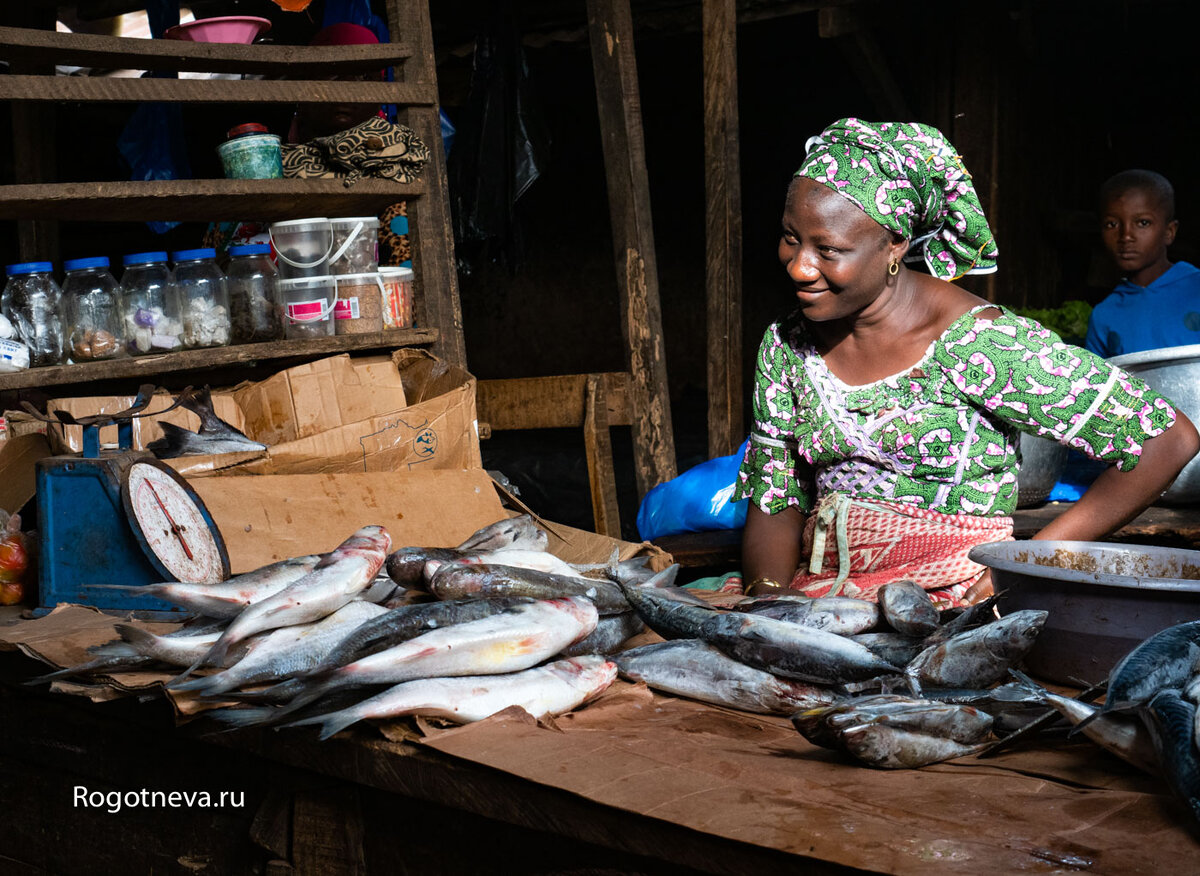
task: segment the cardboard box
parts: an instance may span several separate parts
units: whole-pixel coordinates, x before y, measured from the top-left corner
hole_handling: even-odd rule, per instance
[[[159,414],[154,411],[163,411],[174,403],[174,396],[165,392],[155,395],[147,409],[148,415],[135,418],[132,422],[133,449],[143,450],[152,442],[162,437],[162,429],[157,426],[158,422],[167,422],[196,432],[200,427],[199,417],[181,407]],[[52,415],[55,410],[65,411],[76,418],[126,410],[134,403],[134,396],[90,396],[53,399],[47,402],[47,411]],[[83,427],[46,424],[51,447],[56,455],[81,452]],[[236,400],[227,393],[213,392],[212,397],[213,408],[218,416],[240,431],[246,432],[245,419]],[[100,429],[100,445],[117,446],[117,427],[113,425]]]
[[[11,514],[18,513],[34,497],[36,489],[36,461],[53,454],[45,434],[29,433],[11,437],[0,445],[0,508]]]

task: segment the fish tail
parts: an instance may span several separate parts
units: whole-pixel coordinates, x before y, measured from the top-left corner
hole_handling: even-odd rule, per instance
[[[144,593],[155,592],[153,590],[161,585],[156,584],[134,585],[108,584],[86,584],[85,587],[89,589],[112,589],[130,591],[135,591]]]
[[[1014,668],[1010,668],[1009,672],[1016,680],[1021,687],[1029,692],[1040,696],[1046,693],[1045,688],[1038,684],[1032,679],[1024,673]]]
[[[114,629],[120,637],[122,641],[129,644],[140,653],[145,653],[157,643],[158,637],[154,634],[141,628],[127,624],[116,624]]]
[[[209,710],[204,714],[226,725],[222,732],[253,726],[269,725],[275,722],[278,709],[272,706],[249,706],[247,707],[224,708]]]
[[[203,696],[209,696],[222,693],[232,687],[224,672],[220,672],[211,675],[195,678],[177,683],[172,681],[169,685],[173,691],[190,691]]]
[[[362,719],[353,709],[345,709],[337,712],[305,718],[282,725],[286,727],[291,727],[317,724],[321,725],[319,740],[323,741]]]
[[[226,640],[224,633],[219,640],[201,657],[181,673],[167,682],[165,686],[173,690],[200,667],[207,664],[216,665],[222,665],[229,649],[231,643]]]

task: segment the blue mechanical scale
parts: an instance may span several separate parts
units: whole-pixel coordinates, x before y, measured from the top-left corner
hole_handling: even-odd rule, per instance
[[[178,611],[178,607],[154,597],[94,585],[142,585],[170,581],[213,583],[227,579],[231,568],[221,533],[196,491],[178,474],[147,451],[132,450],[132,419],[141,415],[153,396],[154,386],[142,386],[134,405],[126,411],[78,419],[58,410],[54,420],[33,412],[43,419],[83,427],[83,453],[45,458],[37,464],[36,484],[40,534],[39,603],[43,611],[63,601],[84,604],[106,609]],[[117,449],[100,449],[100,427],[116,424],[119,442]]]

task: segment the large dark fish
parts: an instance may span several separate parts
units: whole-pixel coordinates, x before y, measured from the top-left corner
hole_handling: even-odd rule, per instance
[[[704,702],[756,713],[785,715],[833,702],[838,698],[832,691],[790,679],[781,678],[737,661],[705,642],[693,639],[677,639],[672,641],[646,645],[617,654],[614,658],[623,676],[631,680],[642,682],[654,689]]]
[[[757,599],[739,602],[733,610],[782,620],[841,635],[854,635],[874,627],[879,623],[880,609],[876,603],[847,597],[821,597],[804,600],[784,599]]]
[[[971,706],[948,704],[934,701],[914,700],[907,703],[896,703],[874,706],[869,703],[852,702],[844,711],[836,707],[825,720],[832,731],[840,735],[843,730],[862,724],[885,724],[893,728],[931,735],[964,744],[976,744],[985,740],[991,732],[993,720],[986,712]]]
[[[988,744],[966,745],[943,737],[896,728],[881,722],[868,722],[849,727],[841,731],[841,741],[846,751],[867,765],[885,769],[915,768],[982,752]]]
[[[890,627],[900,633],[910,636],[928,636],[937,629],[939,622],[939,613],[925,590],[911,580],[901,580],[885,584],[879,591],[879,607],[884,619]]]
[[[652,577],[646,586],[637,586],[625,583],[620,584],[621,590],[628,602],[651,630],[666,639],[698,639],[702,625],[715,615],[722,612],[682,588],[669,586],[676,576],[680,567],[676,564]]]
[[[1153,738],[1163,773],[1173,791],[1196,820],[1200,822],[1200,763],[1195,740],[1196,706],[1184,699],[1177,689],[1163,689],[1154,695],[1144,708],[1143,719]]]
[[[536,599],[550,599],[581,595],[591,600],[601,614],[607,615],[628,611],[630,607],[618,586],[605,580],[559,575],[520,567],[466,563],[450,563],[442,566],[429,582],[429,590],[440,599],[478,598],[500,596],[524,596]]]
[[[205,388],[202,392],[190,395],[181,402],[181,406],[198,416],[201,423],[199,431],[194,432],[167,422],[159,422],[158,425],[163,432],[163,437],[147,444],[147,449],[160,459],[169,459],[187,456],[266,450],[267,445],[251,440],[244,434],[218,417],[213,410],[209,388]]]
[[[939,644],[958,634],[992,622],[997,619],[995,608],[998,597],[993,596],[961,609],[956,609],[953,616],[941,622],[940,626],[926,638],[925,645],[929,647]],[[944,617],[950,611],[945,611],[940,614]]]
[[[866,647],[882,659],[897,666],[905,666],[926,647],[923,639],[909,636],[896,632],[868,632],[850,636],[851,640]]]
[[[595,630],[585,638],[564,648],[560,655],[567,657],[590,655],[610,655],[616,652],[625,641],[643,631],[645,626],[639,615],[634,611],[628,611],[618,614],[604,616],[600,618]]]
[[[1005,676],[1010,668],[1018,663],[1032,647],[1048,615],[1047,611],[1021,610],[992,623],[961,633],[938,645],[926,648],[903,670],[915,692],[925,686],[984,688],[995,683]]]
[[[702,624],[697,637],[715,645],[731,657],[774,674],[820,684],[835,684],[865,680],[882,675],[900,673],[899,668],[881,659],[864,646],[839,635],[766,617],[734,612],[715,614]]]
[[[1106,714],[1113,711],[1128,711],[1146,703],[1159,691],[1167,688],[1179,690],[1187,684],[1200,658],[1200,621],[1192,621],[1167,628],[1149,637],[1123,658],[1110,672],[1105,702],[1097,714]]]

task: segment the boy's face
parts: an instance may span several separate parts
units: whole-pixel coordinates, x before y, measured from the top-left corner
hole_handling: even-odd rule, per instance
[[[1173,243],[1178,225],[1176,220],[1168,220],[1165,207],[1153,193],[1144,189],[1134,188],[1117,195],[1104,206],[1101,222],[1101,235],[1105,246],[1122,272],[1133,284],[1147,286],[1164,273],[1171,266],[1167,256],[1167,247]]]

